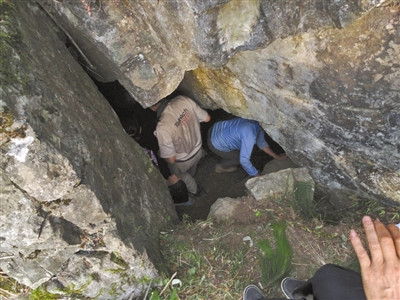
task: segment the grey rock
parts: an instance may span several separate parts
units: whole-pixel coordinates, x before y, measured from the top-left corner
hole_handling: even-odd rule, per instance
[[[119,80],[136,100],[146,108],[178,88],[209,109],[221,108],[236,115],[260,121],[267,133],[282,146],[296,164],[309,169],[314,179],[332,192],[355,195],[368,199],[376,199],[388,204],[397,204],[400,200],[399,184],[400,157],[398,143],[400,133],[397,123],[399,107],[399,35],[398,6],[390,1],[375,0],[303,1],[210,1],[206,3],[190,0],[174,1],[122,1],[69,3],[54,1],[42,1],[54,18],[77,42],[91,63],[93,71],[102,81]],[[82,62],[90,69],[89,62]]]
[[[283,160],[277,160],[275,159],[270,161],[266,163],[261,173],[261,175],[269,174],[270,173],[274,173],[284,169],[293,168],[298,168],[301,166],[296,165],[290,158]]]
[[[398,7],[382,7],[372,9],[341,29],[322,28],[275,40],[265,47],[257,50],[239,52],[221,69],[199,68],[187,74],[182,84],[185,91],[209,107],[221,107],[234,114],[259,121],[268,134],[281,145],[289,156],[297,165],[308,168],[315,181],[323,185],[327,190],[345,195],[357,195],[362,198],[379,200],[386,204],[395,205],[400,202],[400,154],[398,144],[400,137],[397,122],[397,113],[400,109],[399,62],[399,36]],[[381,24],[378,29],[372,24]]]
[[[7,10],[7,20],[4,24],[8,40],[2,47],[7,58],[1,69],[2,83],[0,87],[2,128],[0,149],[1,154],[0,257],[0,267],[7,275],[32,288],[47,286],[47,290],[60,294],[73,290],[81,297],[90,297],[98,299],[124,299],[141,295],[152,278],[156,283],[163,265],[157,238],[161,229],[170,226],[178,220],[164,180],[140,147],[124,131],[116,115],[90,79],[65,46],[59,32],[51,30],[55,26],[35,2],[18,1],[12,4],[7,3],[1,7]]]
[[[281,198],[288,197],[293,197],[295,193],[295,182],[302,182],[309,183],[314,187],[314,182],[307,169],[303,168],[298,168],[292,169],[284,169],[277,172],[251,178],[245,184],[247,189],[249,190],[256,200],[264,200]]]
[[[373,198],[389,204],[400,203],[400,113],[400,66],[399,6],[379,0],[345,1],[254,1],[246,5],[239,1],[218,0],[212,1],[46,1],[9,1],[2,6],[2,51],[0,104],[3,121],[0,141],[2,182],[1,231],[1,253],[0,268],[10,276],[32,287],[46,283],[51,291],[73,286],[81,288],[83,296],[107,300],[116,289],[115,299],[139,295],[149,278],[157,278],[162,261],[157,238],[159,230],[177,220],[173,205],[162,178],[136,143],[125,134],[117,117],[81,66],[101,82],[118,80],[143,107],[148,107],[178,88],[209,109],[221,108],[236,115],[257,120],[272,138],[281,145],[294,163],[307,169],[314,180],[343,200],[346,194],[355,194],[365,199]],[[262,182],[255,189],[258,198],[284,193],[275,186],[291,178],[285,169],[272,187]],[[106,268],[119,270],[111,274]]]
[[[223,198],[220,198],[215,201],[211,207],[209,213],[208,218],[212,219],[218,222],[234,221],[233,218],[234,213],[235,215],[236,210],[241,208],[243,206],[243,202],[239,199],[235,199],[227,197]]]

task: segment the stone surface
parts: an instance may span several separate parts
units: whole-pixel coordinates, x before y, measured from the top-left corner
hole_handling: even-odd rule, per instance
[[[217,68],[225,65],[235,53],[246,50],[254,50],[265,46],[275,40],[297,35],[307,31],[323,28],[341,28],[352,21],[375,4],[373,0],[355,1],[342,0],[331,3],[324,1],[262,1],[258,0],[248,1],[231,1],[227,0],[203,1],[184,0],[174,1],[104,1],[98,2],[83,0],[79,3],[73,3],[41,0],[42,6],[73,39],[86,56],[82,61],[95,77],[102,81],[119,80],[132,95],[144,106],[149,106],[172,92],[178,86],[184,75],[185,71],[194,69],[203,64]]]
[[[278,160],[274,159],[266,163],[261,173],[261,175],[269,174],[270,173],[274,173],[284,169],[293,168],[299,168],[299,166],[295,164],[290,158],[283,160]]]
[[[237,53],[225,66],[219,69],[199,68],[187,74],[182,85],[192,96],[210,107],[219,106],[232,113],[260,121],[267,133],[284,148],[286,152],[295,163],[309,169],[314,179],[328,190],[342,193],[343,200],[352,195],[366,199],[373,198],[388,204],[400,203],[400,152],[398,144],[400,138],[399,121],[400,101],[399,36],[399,6],[386,6],[370,10],[352,23],[340,29],[329,28],[306,32],[273,41],[265,48]]]
[[[257,200],[275,199],[281,197],[292,197],[295,193],[295,182],[301,182],[308,183],[314,186],[314,182],[309,173],[307,169],[303,168],[296,168],[292,169],[284,169],[277,172],[251,178],[245,183],[246,187]]]
[[[223,198],[221,198],[217,199],[211,207],[210,210],[208,217],[209,218],[213,219],[218,222],[222,222],[231,220],[232,216],[235,212],[236,210],[241,208],[243,206],[243,202],[239,199],[235,199],[227,197]]]
[[[223,0],[201,1],[186,0],[168,1],[62,1],[43,0],[39,1],[1,1],[1,142],[2,199],[0,231],[1,253],[0,268],[9,275],[32,287],[47,283],[50,290],[57,291],[59,287],[82,288],[83,296],[106,298],[116,291],[116,298],[140,294],[148,279],[157,277],[161,258],[157,240],[158,230],[176,219],[171,199],[160,176],[135,142],[125,134],[115,114],[80,66],[101,81],[119,81],[142,106],[148,107],[178,88],[207,108],[220,108],[237,115],[258,120],[270,136],[284,148],[295,164],[307,168],[315,181],[323,185],[342,201],[355,196],[365,199],[374,198],[386,203],[400,203],[400,92],[400,22],[399,6],[393,1],[374,0],[302,1],[235,1]],[[103,283],[106,289],[96,295]]]
[[[254,202],[259,203],[261,201],[266,203],[278,199],[288,199],[291,203],[295,204],[299,196],[306,196],[310,198],[306,199],[312,204],[314,192],[314,182],[306,168],[286,168],[286,169],[260,176],[251,178],[245,182],[245,186],[249,190],[251,195],[237,198],[225,197],[219,198],[212,204],[207,218],[212,219],[217,222],[248,223],[254,222],[254,217],[257,218],[254,208]],[[302,185],[306,185],[306,189],[299,192],[295,189]],[[308,192],[305,195],[304,191]]]
[[[2,23],[1,56],[1,130],[0,149],[1,153],[0,258],[0,269],[7,275],[32,288],[44,285],[53,293],[76,292],[81,298],[90,297],[98,299],[124,299],[141,295],[151,279],[159,278],[162,265],[158,236],[161,229],[172,225],[177,219],[173,204],[163,179],[139,146],[125,133],[116,115],[90,79],[66,48],[62,35],[35,2],[19,1],[12,3],[1,3]]]
[[[40,1],[54,18],[73,38],[87,57],[87,61],[81,58],[82,63],[103,81],[119,80],[138,102],[147,107],[174,91],[175,87],[208,108],[222,108],[231,113],[260,121],[269,135],[283,147],[295,163],[309,169],[314,179],[331,191],[342,193],[342,198],[352,197],[373,198],[389,204],[400,203],[400,174],[399,85],[400,79],[399,56],[399,5],[392,1],[375,0],[301,1],[297,0],[281,1],[237,1],[219,0],[202,2],[190,0],[170,1],[83,1],[78,2]]]

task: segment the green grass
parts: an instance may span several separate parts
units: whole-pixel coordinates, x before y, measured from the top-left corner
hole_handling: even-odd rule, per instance
[[[311,182],[306,182],[294,181],[294,198],[291,202],[291,206],[292,206],[294,210],[300,212],[301,216],[306,219],[311,219],[317,216],[317,212],[315,207],[314,196],[314,186]]]
[[[153,291],[150,297],[150,300],[160,300],[164,299],[169,300],[179,300],[178,294],[176,289],[173,289],[171,293],[168,297],[163,297],[162,299],[157,290]]]
[[[273,231],[273,235],[275,240],[275,249],[272,248],[270,241],[264,239],[258,242],[258,247],[262,250],[262,254],[260,256],[259,261],[261,272],[261,277],[264,283],[272,284],[281,279],[287,274],[291,265],[292,253],[292,249],[288,239],[285,233],[286,226],[284,222],[279,222],[271,225]]]

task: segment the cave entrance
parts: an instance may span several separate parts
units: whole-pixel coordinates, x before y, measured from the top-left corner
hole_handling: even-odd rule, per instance
[[[206,156],[202,158],[198,165],[195,179],[205,192],[201,197],[195,198],[194,204],[190,206],[176,206],[176,210],[179,217],[182,221],[185,215],[192,221],[199,220],[205,220],[209,213],[211,206],[217,199],[227,197],[235,198],[247,195],[247,190],[244,183],[250,178],[246,172],[240,167],[234,172],[230,173],[215,173],[215,166],[221,159],[208,149],[207,140],[207,133],[209,128],[216,122],[233,118],[236,116],[226,112],[223,109],[211,110],[206,109],[211,117],[211,121],[207,123],[201,123],[201,128],[203,144],[203,148],[206,152]],[[68,38],[66,38],[66,45],[73,55],[93,81],[116,113],[120,120],[123,127],[127,131],[127,127],[131,125],[134,120],[138,120],[141,124],[146,126],[147,136],[152,137],[153,148],[158,147],[158,143],[153,133],[155,129],[157,120],[156,115],[150,108],[144,109],[128,92],[118,81],[108,82],[100,82],[87,66],[80,54]],[[273,159],[255,146],[251,158],[252,164],[260,171],[264,170],[264,165]],[[273,151],[277,154],[284,153],[284,150],[265,133],[264,134],[266,140]],[[167,97],[172,98],[179,94],[191,97],[179,88]],[[163,175],[163,171],[159,172]]]
[[[211,121],[207,123],[201,123],[201,129],[203,141],[203,147],[207,154],[203,159],[199,162],[195,179],[205,192],[202,196],[195,198],[194,204],[190,206],[176,206],[176,210],[178,215],[181,220],[185,217],[193,221],[206,219],[209,213],[211,205],[219,198],[228,197],[235,198],[247,195],[247,191],[245,187],[245,183],[250,177],[242,168],[238,168],[235,172],[229,173],[215,173],[215,165],[219,162],[220,158],[210,151],[207,144],[207,133],[209,128],[216,122],[236,117],[220,109],[216,110],[207,110],[211,117]],[[108,101],[118,116],[125,130],[136,118],[142,124],[144,124],[147,136],[152,135],[152,143],[157,143],[156,137],[151,133],[154,132],[157,120],[156,113],[149,108],[145,109],[137,102],[130,95],[118,81],[105,83],[99,82],[93,78],[93,80],[100,91]],[[258,170],[262,171],[266,163],[273,159],[255,146],[253,150],[251,161]],[[266,134],[265,135],[266,140],[274,152],[278,154],[283,153],[283,149]],[[178,89],[168,97],[172,97],[182,94]]]

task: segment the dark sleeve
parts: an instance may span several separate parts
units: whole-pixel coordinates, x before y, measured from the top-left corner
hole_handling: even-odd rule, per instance
[[[160,172],[165,179],[169,179],[168,178],[171,174],[171,173],[168,166],[167,162],[157,154],[156,155],[158,163],[158,165]]]
[[[166,179],[171,175],[167,162],[162,158],[159,155],[159,148],[157,139],[154,135],[153,133],[155,129],[153,126],[148,125],[146,126],[147,125],[143,126],[142,131],[141,139],[139,142],[141,145],[143,147],[153,151],[154,155],[156,156],[159,170],[163,177]]]

